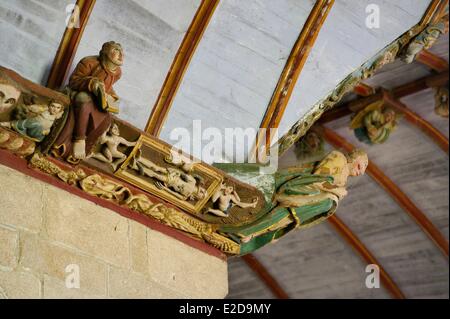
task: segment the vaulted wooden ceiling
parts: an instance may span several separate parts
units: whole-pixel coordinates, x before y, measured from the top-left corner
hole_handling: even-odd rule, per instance
[[[177,127],[192,129],[192,120],[202,120],[203,127],[279,127],[281,136],[346,76],[381,49],[423,19],[430,19],[449,2],[437,0],[366,1],[340,0],[297,1],[239,0],[77,0],[80,11],[80,28],[61,28],[67,18],[66,5],[59,1],[46,0],[0,2],[0,24],[4,37],[0,51],[2,65],[13,69],[32,80],[55,88],[67,81],[67,75],[81,57],[96,54],[102,43],[111,40],[120,42],[125,46],[126,62],[122,79],[116,88],[123,101],[121,118],[169,142],[171,130]],[[406,121],[402,121],[399,129],[385,145],[367,148],[370,157],[416,209],[421,212],[447,243],[447,258],[416,221],[405,213],[405,209],[368,175],[351,184],[350,196],[342,203],[336,219],[308,230],[296,233],[258,252],[247,260],[248,265],[238,259],[230,259],[230,297],[274,297],[310,298],[315,297],[448,297],[448,156],[427,136]],[[443,65],[429,57],[409,65],[399,61],[385,67],[375,76],[365,82],[369,87],[381,87],[388,90],[436,73],[428,62]],[[401,101],[446,136],[448,145],[448,121],[433,114],[433,98],[430,90],[423,90],[414,95],[405,96]],[[375,259],[384,267],[386,289],[367,289],[364,285],[366,264]],[[325,126],[356,146],[361,146],[348,129],[348,112],[332,113]],[[365,25],[367,4],[378,4],[381,10],[381,25],[379,29],[368,29]],[[448,82],[448,35],[429,51],[445,62]],[[283,158],[283,165],[295,165],[296,159],[291,149]],[[360,97],[349,94],[343,103]]]

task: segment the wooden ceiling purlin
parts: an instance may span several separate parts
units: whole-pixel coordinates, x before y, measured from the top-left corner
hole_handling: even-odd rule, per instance
[[[311,51],[323,25],[334,3],[334,0],[318,0],[314,6],[292,50],[280,77],[277,85],[267,108],[263,119],[259,128],[265,129],[278,127],[303,67]],[[268,132],[264,142],[257,135],[256,144],[256,149],[265,144],[267,151],[270,147],[270,143],[272,138]]]
[[[390,95],[397,99],[414,94],[427,89],[446,85],[449,80],[449,74],[447,70],[438,74],[427,76],[395,88],[390,91]],[[386,90],[380,89],[374,94],[366,97],[362,97],[338,106],[323,114],[319,121],[320,123],[324,124],[349,115],[356,111],[360,110],[366,106],[379,100],[385,98]]]
[[[59,89],[63,84],[66,78],[76,53],[79,44],[92,11],[97,0],[77,0],[76,4],[75,4],[79,11],[75,10],[72,14],[80,13],[77,27],[67,26],[59,45],[55,58],[54,58],[46,86],[52,89]]]
[[[416,61],[433,70],[437,72],[442,72],[448,70],[449,66],[448,62],[444,59],[434,54],[427,50],[422,50],[416,57]]]
[[[395,109],[399,113],[403,114],[404,118],[413,125],[419,128],[423,132],[431,138],[442,150],[448,154],[449,150],[449,142],[447,138],[437,129],[433,125],[411,110],[403,103],[399,100],[394,98],[391,94],[385,94],[385,103]]]
[[[416,223],[433,242],[448,260],[449,248],[449,243],[434,224],[429,219],[394,182],[379,168],[373,162],[369,161],[369,165],[367,169],[368,175],[372,178],[393,198]],[[349,152],[353,150],[354,146],[332,130],[323,126],[322,125],[319,129],[325,140],[336,148],[344,149],[345,151]]]
[[[380,273],[380,282],[392,296],[393,298],[398,299],[405,299],[405,295],[403,293],[397,285],[386,271],[369,250],[352,231],[336,214],[334,214],[328,218],[329,223],[331,224],[346,242],[351,245],[354,250],[362,257],[367,264],[373,264],[378,266]]]
[[[245,262],[258,276],[265,285],[270,289],[274,296],[280,299],[289,299],[289,296],[273,276],[269,272],[265,267],[253,254],[248,254],[241,257]]]
[[[146,132],[158,137],[170,110],[172,104],[175,98],[176,93],[188,68],[189,64],[202,37],[212,17],[220,0],[202,0],[202,1],[192,21],[180,46],[169,71],[156,102],[153,108],[145,129]]]

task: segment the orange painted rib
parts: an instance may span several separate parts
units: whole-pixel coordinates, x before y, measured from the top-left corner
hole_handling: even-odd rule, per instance
[[[449,249],[449,243],[432,222],[428,218],[409,198],[390,178],[383,173],[381,169],[377,167],[374,163],[369,161],[369,165],[367,169],[367,173],[400,205],[433,242],[448,259]],[[337,148],[342,148],[348,152],[354,149],[354,146],[348,142],[342,137],[333,131],[325,127],[321,127],[323,137],[332,145]]]
[[[288,295],[276,280],[269,272],[259,261],[253,254],[248,254],[241,257],[246,263],[260,278],[264,283],[278,299],[289,299]]]
[[[190,25],[178,51],[171,66],[157,100],[152,110],[150,117],[144,131],[158,137],[169,112],[177,91],[191,60],[200,41],[220,0],[203,0],[199,7],[193,20]]]
[[[292,50],[280,77],[277,85],[268,106],[260,127],[265,129],[278,127],[300,74],[325,20],[334,3],[334,0],[318,0],[313,8]],[[272,138],[268,132],[266,135],[266,149],[270,149],[270,143]],[[265,142],[257,137],[256,148],[260,147],[261,143]]]
[[[62,38],[57,52],[52,65],[47,83],[47,87],[54,89],[59,89],[63,84],[65,80],[76,53],[77,49],[94,6],[97,0],[77,0],[76,5],[78,6],[80,15],[79,18],[79,28],[66,28],[65,32]]]
[[[444,59],[426,50],[422,50],[418,55],[417,54],[416,61],[426,66],[435,71],[439,72],[443,72],[447,70],[448,70],[449,66],[448,62]]]
[[[403,114],[405,119],[409,122],[417,127],[431,138],[442,150],[448,154],[449,150],[449,142],[447,138],[443,134],[427,121],[411,110],[404,104],[398,100],[394,99],[391,95],[387,94],[386,97],[386,103],[388,104],[399,112]]]
[[[344,224],[335,214],[328,218],[328,220],[330,223],[337,231],[368,264],[374,264],[378,266],[380,271],[380,279],[381,283],[395,299],[405,299],[405,297],[401,290],[373,255],[367,248],[351,230],[346,224]]]

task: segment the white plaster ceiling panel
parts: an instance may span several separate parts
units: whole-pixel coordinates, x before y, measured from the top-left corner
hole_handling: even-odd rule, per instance
[[[215,127],[222,131],[226,128],[258,128],[261,122],[280,75],[303,26],[313,6],[314,1],[281,0],[277,1],[265,0],[225,0],[220,2],[204,35],[194,55],[176,96],[160,137],[169,143],[174,144],[170,137],[171,131],[176,128],[186,128],[193,131],[193,120],[201,120],[202,128]],[[253,143],[255,135],[249,136],[249,144]],[[231,145],[233,141],[224,141]]]
[[[61,39],[66,27],[66,7],[68,3],[64,1],[40,0],[33,1],[25,0],[18,0],[12,1],[0,1],[0,65],[14,70],[29,80],[42,84],[46,84],[50,68],[59,45]]]
[[[427,0],[400,0],[396,1],[378,0],[340,0],[335,2],[322,28],[310,55],[296,84],[295,88],[280,124],[279,131],[280,136],[286,133],[291,127],[298,120],[316,103],[322,99],[330,92],[349,74],[414,25],[420,21],[431,1]],[[369,4],[377,4],[380,10],[380,28],[369,29],[366,25],[367,16],[366,9]]]
[[[163,1],[147,0],[97,0],[74,60],[73,69],[78,61],[85,56],[96,55],[104,42],[113,40],[122,44],[125,54],[122,79],[115,85],[115,90],[122,99],[119,117],[131,123],[139,128],[144,129],[154,104],[178,49],[189,26],[202,0]]]

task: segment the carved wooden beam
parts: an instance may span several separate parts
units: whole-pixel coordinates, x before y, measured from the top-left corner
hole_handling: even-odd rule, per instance
[[[343,221],[334,214],[327,219],[330,223],[336,230],[352,247],[368,264],[374,264],[378,266],[380,271],[380,279],[382,284],[394,298],[399,299],[405,299],[405,296],[397,285],[369,250],[351,230]]]
[[[325,20],[334,3],[334,0],[321,0],[317,1],[308,18],[292,50],[280,77],[276,88],[270,101],[260,127],[265,129],[278,127],[283,115],[298,78],[300,74],[318,35]],[[270,134],[266,134],[266,149],[269,149],[271,138]],[[257,137],[256,147],[262,146],[264,142]]]
[[[435,71],[439,72],[443,72],[447,70],[448,70],[449,66],[448,62],[444,59],[426,50],[422,50],[416,57],[416,61]]]
[[[269,272],[265,267],[255,256],[251,254],[248,254],[241,257],[249,267],[256,273],[266,286],[270,289],[274,296],[275,296],[279,299],[289,299],[288,295],[273,276]]]
[[[381,169],[376,166],[373,162],[369,161],[369,165],[367,169],[367,173],[400,205],[433,242],[448,259],[449,249],[449,243],[432,222],[428,218],[409,198],[389,177],[385,175]],[[350,151],[354,149],[354,146],[347,141],[332,130],[322,126],[321,129],[323,136],[330,144],[337,148],[341,148]]]
[[[192,21],[177,53],[155,104],[153,108],[149,119],[146,126],[145,131],[155,136],[159,136],[160,132],[169,112],[177,91],[179,87],[193,55],[200,41],[220,0],[203,0]]]
[[[445,9],[446,5],[448,5],[448,0],[433,0],[430,4],[420,22],[420,25],[423,26],[429,24],[429,23],[438,21],[442,16]]]
[[[52,65],[46,86],[52,89],[59,89],[63,84],[76,53],[80,41],[96,1],[97,0],[77,0],[76,4],[76,8],[72,14],[73,19],[79,18],[77,27],[67,26]]]
[[[443,72],[438,74],[425,77],[398,87],[391,90],[391,94],[397,99],[410,95],[414,94],[421,91],[429,88],[436,87],[444,86],[448,83],[449,79],[449,74],[448,69]]]
[[[437,129],[433,125],[411,110],[403,103],[395,98],[390,94],[386,94],[385,102],[399,112],[403,114],[405,119],[409,122],[417,127],[423,132],[429,136],[442,150],[448,154],[449,150],[449,142],[447,138]]]
[[[429,88],[442,86],[446,85],[449,79],[449,74],[447,70],[438,74],[425,77],[397,87],[391,90],[390,94],[397,99],[414,94]],[[336,107],[328,112],[324,113],[320,119],[320,123],[327,123],[342,117],[347,116],[354,112],[364,108],[366,106],[383,98],[385,93],[382,90],[370,96],[359,98],[355,100]]]

